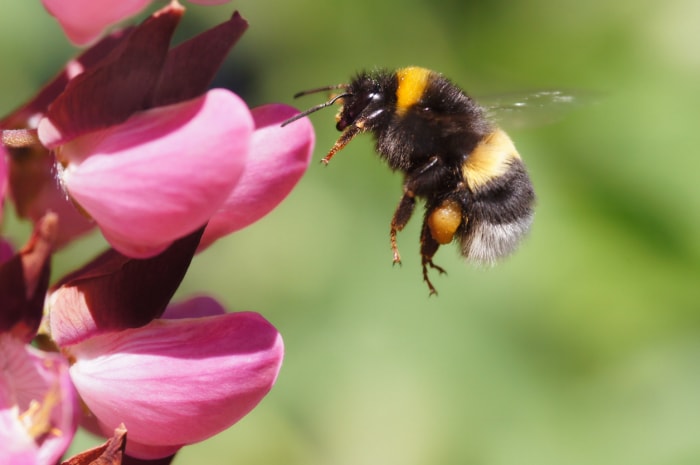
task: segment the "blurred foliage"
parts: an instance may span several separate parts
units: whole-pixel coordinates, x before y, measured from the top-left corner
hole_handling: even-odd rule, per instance
[[[696,176],[700,169],[700,28],[700,2],[688,0],[626,2],[554,0],[439,1],[265,2],[243,0],[211,9],[190,5],[182,37],[214,24],[237,7],[252,24],[218,79],[218,85],[232,87],[254,105],[270,101],[290,102],[295,91],[345,81],[358,70],[414,64],[439,70],[476,96],[548,88],[570,89],[596,96],[553,124],[509,131],[528,165],[539,196],[534,230],[516,256],[491,270],[467,267],[452,247],[444,247],[435,258],[450,274],[433,279],[441,295],[431,299],[421,279],[416,218],[398,238],[405,264],[392,268],[388,237],[389,221],[400,196],[401,179],[374,157],[370,136],[358,138],[326,167],[314,162],[289,199],[261,222],[222,241],[195,260],[179,296],[211,292],[234,310],[258,310],[277,326],[286,339],[287,355],[278,383],[258,409],[236,426],[208,442],[182,450],[175,464],[268,464],[688,465],[700,463],[700,190]],[[31,95],[74,51],[35,0],[8,4],[0,20],[0,54],[2,60],[0,112],[5,113]],[[95,236],[85,245],[61,252],[56,258],[56,275],[82,262],[104,244]],[[332,109],[313,115],[317,130],[317,161],[336,139]],[[27,229],[8,218],[7,234],[20,239]],[[317,95],[295,103],[304,109],[325,98]],[[75,450],[95,441],[83,435]]]

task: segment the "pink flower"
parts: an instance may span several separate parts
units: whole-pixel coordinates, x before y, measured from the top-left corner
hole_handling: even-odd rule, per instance
[[[49,465],[55,464],[65,451],[70,443],[77,427],[77,397],[69,376],[67,362],[57,354],[45,353],[35,349],[8,333],[0,333],[0,421],[0,463],[6,464]]]
[[[169,42],[184,10],[176,4],[171,4],[145,21],[139,27],[105,38],[73,61],[31,101],[0,121],[0,127],[34,129],[39,121],[39,134],[44,146],[59,153],[65,170],[55,168],[56,160],[41,146],[33,146],[29,157],[26,148],[11,166],[12,193],[21,216],[39,219],[48,209],[60,213],[58,244],[62,245],[97,223],[115,246],[135,256],[151,256],[166,247],[173,238],[181,236],[204,224],[208,218],[205,206],[213,213],[238,179],[247,155],[253,121],[247,106],[230,92],[214,91],[203,95],[226,53],[247,28],[247,23],[236,13],[227,21],[171,49]],[[64,185],[73,199],[67,203],[65,192],[57,190],[56,171],[65,172]],[[126,226],[128,220],[150,218],[138,231]],[[174,214],[160,229],[148,228],[170,213]],[[77,210],[72,202],[77,198],[87,203]],[[165,227],[173,226],[164,237],[158,237]],[[181,196],[169,197],[179,189],[184,189]],[[81,172],[95,177],[87,180]],[[121,220],[114,222],[115,215],[121,215]]]
[[[81,397],[94,416],[86,424],[91,430],[107,435],[122,422],[128,430],[126,454],[140,458],[157,458],[172,455],[182,446],[203,440],[234,424],[259,403],[275,383],[283,358],[282,339],[276,329],[256,313],[227,313],[215,299],[199,297],[166,309],[165,305],[177,288],[199,241],[200,234],[196,233],[177,241],[160,255],[147,259],[134,259],[110,250],[64,280],[51,293],[48,303],[51,336],[63,353],[75,361],[70,370],[73,381]]]
[[[277,104],[251,110],[233,93],[220,89],[204,92],[226,54],[248,25],[236,12],[231,19],[171,49],[169,42],[184,10],[174,2],[131,30],[105,38],[67,65],[65,70],[28,103],[0,122],[3,127],[38,127],[38,135],[44,147],[54,150],[58,161],[42,147],[34,147],[31,166],[11,164],[12,178],[22,180],[10,186],[21,215],[37,219],[49,209],[60,214],[58,245],[62,245],[96,224],[113,247],[132,257],[152,257],[176,240],[209,222],[201,249],[224,235],[242,228],[268,213],[289,193],[309,164],[315,136],[308,120],[281,129],[279,124],[297,111],[291,107]],[[57,171],[70,201],[53,180]]]
[[[237,422],[260,402],[276,381],[285,351],[280,334],[264,317],[252,312],[229,313],[212,298],[198,297],[177,305],[169,305],[196,251],[264,216],[289,194],[308,166],[315,139],[308,119],[282,129],[281,123],[297,112],[286,105],[267,105],[251,110],[238,96],[225,89],[208,90],[214,73],[248,25],[239,15],[171,49],[170,41],[184,10],[175,0],[137,27],[113,33],[67,64],[65,70],[24,106],[0,121],[3,136],[12,133],[28,138],[28,145],[15,144],[0,153],[0,200],[8,188],[20,214],[35,219],[35,234],[20,254],[12,255],[0,246],[0,367],[0,460],[54,462],[71,439],[75,426],[75,388],[91,413],[84,423],[101,434],[114,435],[103,453],[118,456],[128,430],[127,455],[150,460],[171,456],[182,446],[206,439]],[[44,0],[66,29],[81,40],[91,40],[111,23],[145,6],[147,1],[102,2],[97,13],[92,2]],[[93,222],[113,247],[60,281],[48,294],[49,258],[56,241],[67,242]],[[44,310],[43,326],[64,357],[45,355],[25,345],[35,336]],[[220,0],[199,0],[206,5]]]
[[[313,150],[315,137],[312,125],[308,119],[300,120],[297,127],[279,127],[282,122],[297,113],[296,109],[285,105],[273,104],[256,108],[251,111],[256,126],[251,141],[250,154],[242,175],[224,202],[209,222],[203,236],[200,249],[204,248],[219,238],[243,228],[263,217],[279,204],[290,192],[308,167]]]
[[[229,313],[213,298],[199,297],[168,308],[163,317],[134,327],[134,315],[144,313],[125,306],[134,301],[130,296],[144,295],[144,278],[165,265],[152,259],[144,263],[130,259],[115,267],[115,258],[106,259],[101,257],[78,274],[76,281],[70,281],[53,292],[50,301],[51,336],[61,347],[62,352],[75,361],[70,371],[75,386],[94,417],[88,422],[96,432],[107,435],[122,422],[128,430],[127,454],[140,458],[157,458],[172,455],[182,446],[203,440],[234,424],[255,407],[271,388],[277,377],[283,358],[283,342],[277,330],[256,313]],[[164,272],[176,275],[167,287],[176,288],[179,281],[174,259],[170,258]],[[112,292],[118,276],[133,278],[130,284],[122,280],[118,287],[127,298],[121,300]],[[168,254],[179,256],[186,252],[169,249]],[[105,307],[115,302],[123,307],[109,310]],[[130,268],[129,261],[145,267],[141,269]],[[162,294],[162,289],[154,288],[155,293]],[[113,296],[108,302],[99,298]],[[164,293],[159,302],[168,297]],[[194,248],[188,246],[190,255]],[[153,306],[161,305],[151,300]]]
[[[127,454],[139,458],[157,458],[172,455],[182,446],[203,440],[231,426],[256,406],[274,384],[283,358],[282,336],[265,320],[256,313],[231,313],[206,317],[169,320],[157,319],[143,327],[100,335],[63,349],[77,360],[70,370],[72,378],[84,402],[95,416],[103,434],[109,435],[114,428],[123,422],[128,430]]]
[[[106,239],[118,250],[132,257],[154,256],[176,239],[204,225],[226,199],[242,174],[248,154],[254,123],[244,102],[229,91],[218,89],[194,100],[137,113],[122,124],[84,135],[62,146],[60,154],[67,164],[62,176],[63,183],[74,200],[97,222]],[[41,124],[38,131],[41,138],[46,128]]]
[[[55,237],[56,215],[49,215],[44,218],[28,243],[18,254],[8,256],[7,246],[3,241],[0,259],[0,374],[0,463],[54,465],[67,448],[77,427],[77,398],[69,377],[67,362],[57,354],[48,354],[33,348],[27,344],[35,335],[40,319],[49,276],[49,259],[52,241]]]
[[[161,252],[175,240],[209,223],[202,248],[223,235],[238,230],[268,213],[288,194],[308,166],[314,142],[314,131],[308,121],[282,129],[279,124],[297,111],[285,105],[269,105],[250,111],[240,98],[221,88],[203,93],[229,48],[236,42],[247,26],[237,13],[228,21],[170,50],[170,38],[183,12],[177,4],[171,4],[129,33],[94,46],[111,51],[103,60],[94,62],[85,56],[86,68],[63,84],[49,87],[60,89],[38,114],[42,116],[37,130],[43,146],[54,150],[61,165],[60,176],[62,184],[79,210],[93,220],[113,247],[132,257],[151,257]],[[23,108],[19,113],[31,113],[28,108],[43,107],[37,103]],[[34,101],[48,101],[47,91]]]
[[[58,21],[69,39],[76,45],[85,45],[95,40],[109,27],[123,20],[140,12],[150,4],[153,0],[126,0],[112,1],[76,0],[42,0],[45,7]],[[207,5],[214,5],[224,3],[230,0],[191,0],[192,2]]]
[[[57,213],[60,219],[56,236],[55,247],[59,248],[95,227],[95,223],[84,216],[67,197],[64,191],[56,181],[56,159],[44,146],[38,144],[21,149],[8,148],[9,193],[19,218],[27,218],[36,223],[49,211]],[[122,31],[105,38],[95,45],[67,63],[63,70],[42,89],[28,102],[0,120],[0,128],[18,128],[35,129],[41,118],[45,115],[47,108],[63,91],[69,82],[85,70],[93,67],[116,47],[124,38],[125,33]]]

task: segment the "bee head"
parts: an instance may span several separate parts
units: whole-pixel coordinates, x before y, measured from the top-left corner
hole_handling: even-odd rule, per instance
[[[337,118],[336,128],[340,131],[342,131],[349,126],[353,125],[357,126],[362,130],[370,129],[371,123],[377,120],[385,111],[387,94],[386,90],[378,80],[365,74],[355,78],[347,88],[347,94],[342,99],[343,106]]]

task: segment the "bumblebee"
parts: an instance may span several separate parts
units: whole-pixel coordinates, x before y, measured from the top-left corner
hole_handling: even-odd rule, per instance
[[[431,294],[438,294],[428,275],[429,267],[442,274],[446,271],[432,261],[440,246],[455,241],[459,243],[460,252],[467,260],[483,264],[491,264],[514,251],[532,224],[535,194],[524,164],[510,137],[487,118],[486,111],[461,89],[439,73],[420,67],[406,67],[395,71],[381,70],[359,73],[349,83],[319,88],[298,93],[294,97],[336,89],[338,93],[326,102],[311,108],[285,121],[284,125],[337,102],[343,105],[336,117],[336,128],[343,133],[322,160],[325,165],[358,134],[369,131],[375,138],[377,152],[392,170],[404,173],[403,193],[390,224],[390,242],[395,265],[401,261],[397,243],[397,233],[405,227],[414,212],[417,198],[425,201],[425,211],[420,240],[420,251],[423,277]]]

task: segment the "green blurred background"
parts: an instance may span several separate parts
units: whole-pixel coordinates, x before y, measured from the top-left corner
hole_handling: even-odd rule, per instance
[[[318,133],[315,159],[299,186],[277,210],[253,226],[221,241],[195,260],[178,297],[207,292],[223,300],[230,310],[257,310],[276,325],[285,338],[287,354],[278,383],[259,408],[233,428],[207,442],[183,449],[175,464],[393,465],[434,464],[520,465],[691,465],[700,463],[700,187],[700,3],[695,0],[644,1],[498,0],[491,2],[446,1],[260,2],[242,0],[218,8],[189,7],[181,37],[217,23],[237,7],[252,24],[219,77],[254,105],[272,101],[289,102],[297,90],[345,81],[358,70],[416,64],[441,71],[475,96],[553,88],[571,90],[585,97],[556,123],[509,130],[529,168],[539,197],[534,229],[516,256],[491,270],[466,266],[454,247],[442,247],[435,260],[450,272],[433,280],[441,295],[430,298],[420,275],[418,215],[398,237],[404,266],[392,267],[388,237],[389,221],[400,196],[401,177],[385,168],[374,154],[370,136],[358,138],[326,167],[317,162],[336,139],[332,108],[312,116]],[[6,113],[27,98],[75,52],[36,0],[7,2],[0,20],[0,113]],[[56,275],[84,261],[104,245],[96,237],[56,255]],[[20,242],[28,229],[7,217],[6,233]],[[326,98],[322,95],[294,102],[304,109]],[[72,453],[96,442],[81,435]]]

